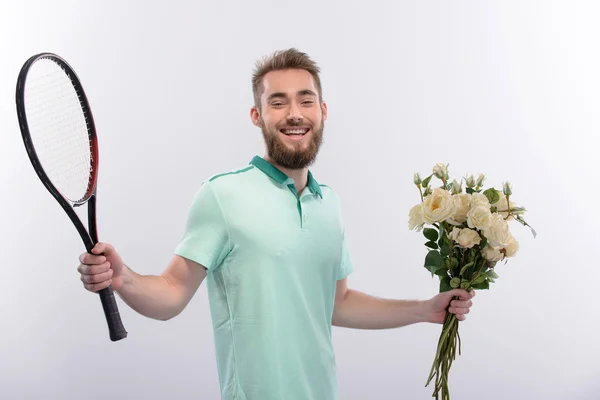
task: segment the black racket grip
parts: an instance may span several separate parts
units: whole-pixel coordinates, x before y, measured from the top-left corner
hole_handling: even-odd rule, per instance
[[[99,293],[104,312],[107,322],[109,330],[110,340],[114,342],[123,339],[127,337],[127,333],[122,323],[120,315],[112,287],[111,285],[106,288],[102,289]]]

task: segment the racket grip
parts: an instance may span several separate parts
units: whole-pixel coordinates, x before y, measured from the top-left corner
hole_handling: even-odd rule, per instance
[[[123,339],[127,337],[127,333],[122,323],[120,315],[112,287],[113,286],[108,286],[108,287],[99,291],[99,293],[105,316],[108,324],[110,340],[114,342]]]

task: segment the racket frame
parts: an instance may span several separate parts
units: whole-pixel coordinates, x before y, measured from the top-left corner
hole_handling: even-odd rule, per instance
[[[77,230],[83,242],[88,253],[93,254],[92,249],[98,242],[98,236],[96,216],[97,183],[98,179],[99,157],[98,144],[95,124],[88,100],[77,74],[63,58],[53,53],[43,52],[32,56],[24,63],[18,76],[16,88],[16,105],[21,135],[29,158],[35,171],[42,183],[64,210]],[[78,96],[79,102],[86,121],[86,125],[89,137],[91,162],[91,177],[88,181],[88,186],[86,192],[82,198],[75,200],[68,199],[55,187],[46,173],[37,155],[28,124],[25,103],[25,87],[28,73],[31,66],[40,59],[48,59],[58,64],[71,81]],[[127,338],[127,333],[122,323],[112,286],[107,287],[98,292],[103,307],[109,330],[109,336],[112,342]],[[80,207],[87,204],[88,228],[86,228],[74,209]]]

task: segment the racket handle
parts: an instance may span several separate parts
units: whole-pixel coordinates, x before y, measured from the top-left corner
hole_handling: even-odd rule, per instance
[[[108,286],[108,287],[99,291],[101,302],[103,307],[109,330],[110,340],[114,342],[123,339],[127,337],[127,333],[122,323],[120,315],[112,287],[113,286]]]

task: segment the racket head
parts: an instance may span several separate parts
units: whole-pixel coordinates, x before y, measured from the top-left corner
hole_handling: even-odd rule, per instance
[[[22,137],[30,160],[39,178],[67,213],[83,240],[89,253],[97,241],[95,205],[98,170],[98,146],[95,125],[88,101],[80,81],[73,69],[64,59],[54,53],[40,53],[29,58],[22,67],[17,80],[16,95],[17,112]],[[118,341],[127,337],[127,332],[122,323],[112,287],[110,286],[101,290],[99,294],[108,326],[111,341]],[[73,208],[88,203],[88,229],[86,230]]]
[[[85,92],[77,75],[69,64],[63,58],[53,53],[45,52],[31,56],[23,65],[17,79],[16,100],[17,113],[22,136],[30,160],[38,176],[45,186],[64,208],[68,205],[76,207],[86,203],[96,192],[99,162],[98,145],[95,124]]]

